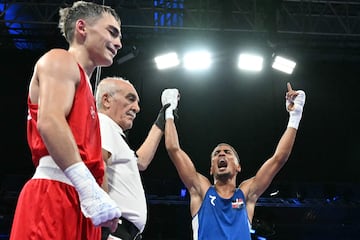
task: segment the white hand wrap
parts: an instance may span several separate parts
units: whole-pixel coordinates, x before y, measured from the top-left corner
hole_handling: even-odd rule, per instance
[[[82,211],[85,217],[91,218],[92,221],[95,226],[99,226],[100,224],[112,219],[121,217],[121,211],[117,205],[109,196],[98,184],[93,176],[89,170],[83,162],[79,162],[68,167],[64,172],[73,184],[79,195],[80,202]]]
[[[303,109],[305,102],[306,96],[304,91],[300,90],[297,91],[298,95],[297,95],[294,100],[288,99],[286,101],[286,108],[289,113],[290,117],[289,118],[288,127],[292,127],[293,128],[298,129],[299,124],[302,116]],[[294,105],[290,110],[289,107],[289,106],[292,102]]]
[[[165,120],[170,118],[173,119],[174,119],[173,111],[177,108],[179,97],[179,93],[178,89],[165,89],[162,93],[161,99],[162,103],[163,106],[169,103],[170,103],[170,105],[165,111]]]

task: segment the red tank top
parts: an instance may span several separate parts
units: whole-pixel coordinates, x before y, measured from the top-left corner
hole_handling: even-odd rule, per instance
[[[80,82],[76,90],[72,108],[67,118],[68,123],[72,131],[82,159],[92,173],[99,184],[102,184],[104,173],[104,164],[101,152],[101,142],[99,121],[94,97],[92,94],[91,87],[88,82],[85,72],[80,65],[78,65],[80,72]],[[27,131],[27,140],[32,156],[32,160],[35,167],[38,166],[40,158],[49,154],[43,141],[37,129],[37,120],[38,104],[32,104],[28,95],[28,108]]]

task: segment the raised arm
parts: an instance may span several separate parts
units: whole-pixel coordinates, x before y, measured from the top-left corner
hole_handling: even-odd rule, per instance
[[[157,150],[159,144],[164,133],[165,127],[165,111],[170,105],[171,104],[167,104],[163,106],[162,106],[155,121],[150,130],[145,140],[138,150],[137,149],[136,153],[138,157],[138,167],[140,171],[145,171],[148,166],[151,162]]]
[[[189,191],[191,196],[191,212],[193,216],[196,213],[201,204],[204,195],[211,184],[207,178],[196,171],[196,169],[192,161],[186,152],[181,149],[179,142],[177,130],[174,121],[173,112],[177,105],[177,99],[175,107],[173,103],[167,108],[165,116],[166,120],[165,129],[165,146],[170,158],[175,166],[180,177],[182,181]],[[165,101],[165,104],[169,102],[172,101]],[[166,89],[169,90],[174,90],[172,89]],[[173,93],[176,94],[176,91]]]
[[[277,174],[287,161],[291,153],[295,140],[300,120],[301,120],[303,108],[305,103],[305,92],[301,90],[295,91],[292,89],[290,84],[288,82],[288,91],[286,94],[286,108],[289,113],[289,118],[288,125],[285,131],[280,139],[278,143],[275,151],[273,155],[263,164],[254,177],[242,183],[240,187],[244,191],[247,196],[247,201],[249,205],[254,207],[257,200],[266,189],[268,188],[276,174]]]
[[[200,182],[201,182],[199,174],[189,156],[181,149],[179,144],[177,130],[173,119],[167,119],[166,123],[165,132],[165,146],[170,158],[174,164],[180,177],[182,181],[189,190],[195,188],[197,192],[201,192]]]
[[[191,199],[190,206],[191,215],[194,216],[198,211],[200,207],[204,197],[207,190],[211,184],[208,179],[204,176],[197,172],[195,167],[189,156],[181,149],[179,144],[177,131],[174,122],[172,118],[166,120],[165,135],[165,142],[166,148],[170,158],[175,166],[180,177],[182,181],[189,191]]]
[[[159,144],[163,135],[163,131],[161,131],[154,123],[151,128],[145,140],[136,152],[136,153],[138,157],[138,167],[140,171],[142,171],[146,170],[146,169],[153,159],[156,152]]]

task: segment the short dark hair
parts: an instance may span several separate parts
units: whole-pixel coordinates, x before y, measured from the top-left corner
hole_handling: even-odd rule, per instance
[[[227,146],[231,148],[231,149],[234,153],[237,159],[239,164],[240,164],[240,159],[238,154],[234,147],[233,148],[230,144],[226,143],[220,143],[216,145],[211,154],[211,159],[215,149],[220,146]]]

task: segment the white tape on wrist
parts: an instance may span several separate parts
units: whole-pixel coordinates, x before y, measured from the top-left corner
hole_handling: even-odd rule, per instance
[[[99,185],[83,161],[69,166],[64,172],[73,184],[79,195],[80,202],[82,211],[85,217],[89,217],[92,221],[95,226],[98,226],[102,223],[115,218],[119,218],[121,216],[121,212],[117,205],[109,196]]]
[[[170,107],[172,106],[168,107],[165,111],[165,120],[168,119],[174,119],[173,109]]]
[[[288,127],[292,127],[293,128],[298,129],[300,121],[302,117],[303,108],[305,103],[306,96],[304,91],[300,90],[297,90],[298,94],[293,101],[294,105],[291,110],[290,112],[289,107],[289,106],[291,103],[288,99],[286,102],[286,108],[289,113],[290,117],[289,118]]]
[[[289,127],[293,128],[298,129],[299,124],[301,119],[301,115],[297,114],[290,114],[290,115],[287,127]]]

